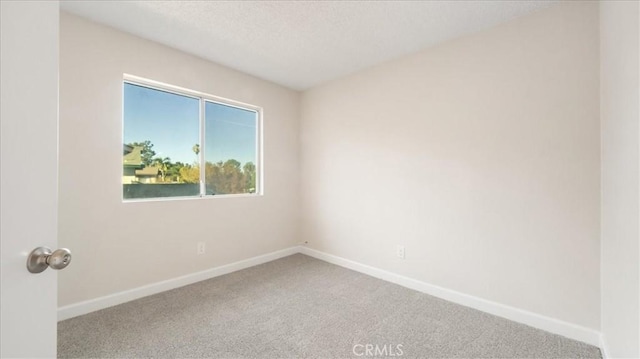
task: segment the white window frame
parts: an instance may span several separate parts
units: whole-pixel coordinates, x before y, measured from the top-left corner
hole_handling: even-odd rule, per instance
[[[199,100],[199,130],[200,150],[198,156],[198,160],[200,167],[200,194],[195,196],[165,197],[143,198],[133,198],[125,199],[123,191],[121,189],[122,199],[123,203],[158,201],[165,201],[241,197],[259,197],[264,195],[263,144],[263,109],[258,106],[217,96],[202,92],[160,82],[129,74],[123,74],[123,78],[122,85],[124,90],[124,84],[130,84]],[[206,127],[205,114],[205,108],[206,102],[214,103],[254,112],[256,113],[256,152],[255,156],[256,160],[256,193],[225,194],[215,195],[206,195],[206,184],[205,180],[206,168],[206,162],[204,156],[206,143],[205,142]],[[121,117],[122,129],[122,141],[124,144],[124,91],[122,94],[122,113]],[[124,173],[124,168],[122,168],[120,179],[121,186]]]

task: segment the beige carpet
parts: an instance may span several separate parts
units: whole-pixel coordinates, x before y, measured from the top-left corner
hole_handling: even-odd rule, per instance
[[[95,358],[163,357],[176,358],[370,358],[374,357],[447,358],[601,358],[598,348],[464,307],[302,255],[297,254],[282,259],[61,322],[58,326],[58,356],[62,358]]]

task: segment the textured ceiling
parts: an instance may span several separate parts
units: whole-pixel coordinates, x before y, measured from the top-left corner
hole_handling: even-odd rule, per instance
[[[402,56],[462,35],[477,31],[551,5],[554,1],[486,1],[62,1],[61,9],[151,40],[155,41],[279,84],[295,89],[302,90],[376,64]]]

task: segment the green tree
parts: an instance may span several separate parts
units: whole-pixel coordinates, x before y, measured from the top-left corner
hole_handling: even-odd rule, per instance
[[[181,176],[180,173],[180,169],[185,166],[182,162],[177,162],[175,163],[171,163],[168,168],[167,171],[167,176],[170,180],[171,181],[179,181]]]
[[[156,154],[156,153],[153,149],[153,145],[150,140],[147,140],[143,142],[134,142],[129,144],[130,146],[137,147],[142,147],[141,154],[141,159],[145,166],[150,166],[153,161],[153,159]]]
[[[252,162],[248,162],[243,166],[244,184],[244,188],[246,192],[251,193],[256,193],[256,166]]]
[[[256,167],[251,161],[242,166],[240,162],[234,159],[230,159],[226,161],[214,163],[206,162],[205,172],[207,189],[215,194],[227,194],[250,193],[255,193],[256,181]]]
[[[152,165],[156,167],[157,167],[161,174],[162,182],[165,182],[165,179],[167,171],[171,165],[171,162],[169,157],[162,158],[158,157],[154,159],[153,160]]]
[[[199,183],[200,179],[200,170],[199,166],[196,166],[186,165],[182,167],[179,170],[181,181],[185,183]]]
[[[244,181],[243,182],[244,177],[241,168],[241,163],[234,159],[229,159],[224,163],[222,168],[223,176],[223,191],[227,194],[243,193]]]
[[[221,162],[216,163],[206,162],[205,167],[205,171],[206,185],[208,194],[222,194],[222,184],[221,186],[222,179],[221,172],[223,163]]]
[[[241,165],[242,164],[238,161],[234,159],[230,159],[223,163],[223,168],[230,170],[239,170]]]

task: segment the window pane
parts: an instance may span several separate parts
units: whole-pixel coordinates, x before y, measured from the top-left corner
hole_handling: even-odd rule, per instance
[[[206,195],[256,193],[257,185],[257,173],[256,169],[257,157],[257,112],[211,102],[205,102],[205,173]]]
[[[189,196],[199,195],[199,99],[192,98],[133,84],[124,83],[124,98],[123,125],[124,129],[123,168],[123,199]]]

